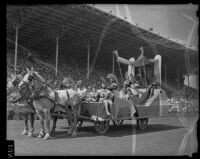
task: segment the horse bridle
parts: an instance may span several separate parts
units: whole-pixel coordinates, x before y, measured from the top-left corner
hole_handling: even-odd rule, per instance
[[[25,84],[28,89],[27,90],[25,95],[27,95],[28,91],[31,92],[30,90],[30,86],[29,85],[26,81],[22,80],[22,83]],[[33,75],[32,75],[28,78],[30,82],[34,79]]]
[[[42,92],[46,90],[44,89],[47,88],[47,83],[43,81],[42,82],[44,83],[41,87],[39,91],[36,96],[32,97],[31,98],[31,99],[41,97],[39,96],[43,96]],[[27,92],[29,90],[30,92],[29,86],[27,82],[23,80],[22,82],[25,83],[28,88]],[[55,93],[55,102],[54,100],[55,104],[57,104],[56,93],[57,92],[53,92]],[[69,93],[67,90],[67,96],[69,99],[70,95],[69,97]],[[31,80],[36,80],[33,76]],[[38,79],[37,79],[38,81],[40,80]],[[46,94],[45,95],[46,97]]]
[[[45,83],[47,82],[43,81],[41,82],[44,83],[41,87],[38,93],[38,95],[42,95],[42,93],[45,89],[47,84]],[[38,79],[37,79],[38,81],[40,80]],[[33,79],[35,80],[34,77]]]
[[[23,80],[22,79],[23,84],[24,82],[27,88],[27,90],[25,94],[25,95],[15,100],[13,103],[15,103],[21,100],[26,98],[29,99],[29,97],[27,97],[28,92],[30,92],[29,86],[28,86],[27,82],[26,82]]]
[[[46,86],[46,83],[43,85],[42,86],[40,89],[38,94],[41,95],[43,94],[41,93],[45,90]]]

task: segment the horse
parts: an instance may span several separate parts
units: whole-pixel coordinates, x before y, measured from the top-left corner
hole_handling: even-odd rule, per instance
[[[22,89],[24,90],[19,91],[18,86],[18,85],[20,82],[22,77],[21,74],[17,75],[13,75],[11,72],[11,79],[8,81],[7,86],[7,96],[8,96],[13,92],[18,92],[20,95],[22,97],[13,102],[15,103],[18,102],[21,104],[24,104],[28,106],[33,108],[28,102],[28,97],[27,99],[28,91],[29,90],[25,90],[26,88]],[[27,135],[31,137],[32,135],[33,137],[34,127],[34,117],[35,113],[33,109],[33,112],[26,112],[22,113],[24,118],[24,124],[25,122],[24,129],[21,134],[22,135]],[[30,114],[30,121],[31,129],[29,133],[28,131],[28,118]]]
[[[50,133],[54,133],[55,131],[57,118],[53,116],[53,124],[51,132],[50,130],[50,125],[51,113],[53,112],[57,112],[55,111],[61,109],[70,115],[67,116],[69,120],[71,120],[70,128],[69,132],[74,138],[77,134],[77,128],[78,114],[80,110],[79,108],[81,103],[81,99],[77,92],[71,89],[59,90],[53,90],[49,87],[47,85],[44,79],[40,76],[38,72],[34,71],[34,70],[33,66],[30,71],[27,67],[27,73],[22,80],[19,85],[19,89],[20,89],[24,86],[32,88],[31,89],[32,93],[31,97],[33,101],[33,105],[36,110],[37,113],[40,120],[41,125],[41,129],[39,134],[38,135],[39,139],[40,138],[48,139],[51,138]],[[46,121],[46,124],[47,130],[45,135],[44,120]]]

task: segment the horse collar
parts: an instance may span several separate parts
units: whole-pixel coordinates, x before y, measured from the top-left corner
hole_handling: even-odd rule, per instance
[[[42,94],[43,91],[44,93],[46,86],[47,85],[43,85],[40,90],[39,93],[40,94]]]
[[[57,104],[58,100],[58,94],[55,90],[54,92],[55,96],[55,104]]]
[[[69,98],[69,93],[66,89],[68,100]]]
[[[14,101],[13,103],[16,103],[20,101],[21,100],[26,99],[30,99],[30,97],[27,97],[28,92],[29,90],[30,92],[29,87],[27,87],[27,90],[24,96],[22,96]]]
[[[29,89],[29,86],[27,82],[23,80],[22,79],[23,84],[24,82]]]

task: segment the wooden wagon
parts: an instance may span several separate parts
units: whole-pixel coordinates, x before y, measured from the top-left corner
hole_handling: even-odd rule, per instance
[[[168,114],[168,112],[170,105],[168,104],[165,92],[161,89],[159,89],[159,94],[150,104],[146,103],[142,105],[135,105],[136,112],[134,117],[131,117],[131,107],[133,107],[132,103],[128,100],[120,99],[120,98],[116,96],[114,102],[110,111],[113,117],[112,119],[106,115],[104,104],[99,102],[84,102],[82,103],[79,117],[79,126],[81,126],[84,120],[85,121],[89,121],[94,123],[94,127],[96,131],[100,134],[103,134],[107,132],[109,128],[110,122],[112,121],[114,125],[122,125],[124,120],[133,120],[133,119],[137,120],[137,127],[140,129],[146,129],[148,124],[149,118],[158,117],[162,117]],[[147,102],[149,101],[148,99]]]

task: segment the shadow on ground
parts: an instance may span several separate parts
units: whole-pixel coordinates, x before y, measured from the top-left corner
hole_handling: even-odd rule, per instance
[[[136,125],[126,124],[125,124],[121,126],[115,126],[111,125],[109,128],[109,130],[102,136],[115,137],[119,137],[132,135],[137,134],[142,134],[158,132],[162,131],[166,131],[170,130],[184,128],[180,126],[165,125],[161,124],[151,124],[144,130],[138,130],[140,129],[136,128]],[[84,126],[78,129],[77,137],[74,138],[90,137],[101,136],[99,133],[94,130],[94,126]],[[68,130],[64,131],[58,131],[53,135],[55,138],[56,139],[70,138],[72,137],[68,134]],[[68,129],[68,127],[62,127],[62,129]]]

